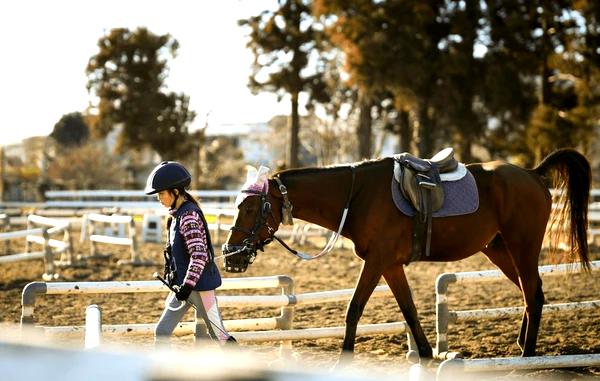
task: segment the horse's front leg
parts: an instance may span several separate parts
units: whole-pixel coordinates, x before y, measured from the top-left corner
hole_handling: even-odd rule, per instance
[[[383,275],[396,299],[406,322],[409,327],[417,345],[419,356],[423,358],[433,358],[433,351],[419,321],[416,307],[414,303],[405,273],[403,265],[399,262],[385,270]]]
[[[337,366],[342,365],[352,360],[353,356],[357,326],[367,302],[378,283],[381,277],[381,271],[377,264],[368,262],[368,258],[363,264],[360,275],[351,300],[347,307],[345,323],[346,327],[342,350]]]

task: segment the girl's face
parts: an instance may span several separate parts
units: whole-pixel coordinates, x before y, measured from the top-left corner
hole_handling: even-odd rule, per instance
[[[167,190],[162,190],[164,191],[160,191],[157,195],[157,197],[159,201],[164,207],[169,208],[171,207],[175,198],[174,194],[171,191]]]

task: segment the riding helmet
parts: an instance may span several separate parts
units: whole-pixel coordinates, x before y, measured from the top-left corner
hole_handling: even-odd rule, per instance
[[[190,185],[191,181],[191,176],[188,170],[184,166],[177,162],[171,161],[163,161],[153,169],[148,177],[145,189],[145,193],[148,195],[155,194],[163,190],[179,188],[183,187],[184,188]]]

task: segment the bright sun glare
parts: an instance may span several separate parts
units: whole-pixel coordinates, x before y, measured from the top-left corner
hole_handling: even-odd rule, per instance
[[[97,52],[96,42],[108,30],[115,27],[135,28],[143,25],[156,34],[170,34],[180,42],[178,56],[170,62],[167,84],[172,91],[183,92],[190,96],[191,107],[198,115],[192,129],[203,126],[209,114],[209,124],[257,122],[267,122],[273,115],[289,113],[287,101],[278,102],[273,94],[252,95],[247,86],[253,56],[246,46],[246,31],[237,25],[237,20],[246,18],[277,6],[276,0],[173,1],[168,3],[156,0],[138,1],[105,0],[100,5],[88,2],[25,0],[17,2],[2,2],[0,6],[0,33],[7,37],[3,44],[3,58],[0,62],[0,78],[2,85],[0,101],[3,106],[1,145],[15,143],[30,136],[49,134],[62,115],[86,109],[91,101],[86,89],[85,68],[90,57]]]

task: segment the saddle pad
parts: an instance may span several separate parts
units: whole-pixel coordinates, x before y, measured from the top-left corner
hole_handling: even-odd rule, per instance
[[[466,175],[459,180],[455,181],[448,181],[442,182],[445,197],[442,208],[431,215],[434,217],[444,217],[455,216],[473,213],[478,209],[479,202],[478,195],[477,185],[471,172],[467,170]],[[408,216],[414,216],[416,211],[412,206],[410,202],[403,197],[400,191],[399,184],[392,175],[392,198],[397,208],[404,214]]]

